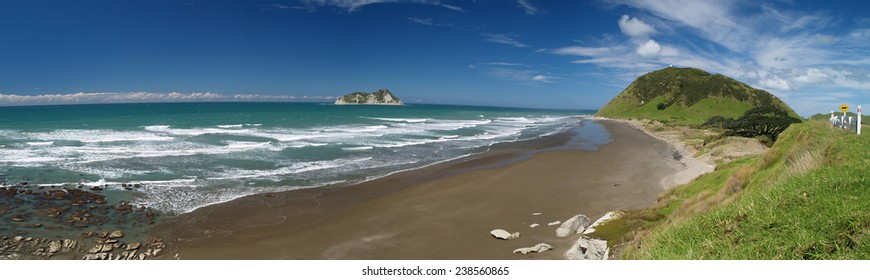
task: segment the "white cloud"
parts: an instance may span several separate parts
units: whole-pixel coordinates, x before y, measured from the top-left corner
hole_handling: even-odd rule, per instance
[[[480,35],[482,35],[486,41],[496,43],[510,45],[516,47],[524,48],[529,46],[513,38],[512,39],[512,35],[506,34],[501,34],[485,33]]]
[[[662,49],[660,45],[656,41],[649,39],[648,41],[642,44],[636,49],[636,53],[640,56],[644,58],[651,59],[657,59],[660,55]]]
[[[525,64],[519,63],[504,62],[500,62],[496,61],[498,62],[494,62],[480,63],[483,65],[487,65],[504,66],[522,66]]]
[[[432,18],[422,18],[410,17],[405,18],[410,22],[416,23],[429,26],[433,26],[434,25],[433,20]]]
[[[631,37],[636,38],[645,38],[652,34],[656,32],[655,28],[637,18],[632,18],[627,15],[623,15],[618,22],[620,29],[623,33]]]
[[[732,7],[737,7],[735,0],[715,1],[671,0],[614,0],[614,2],[645,10],[657,16],[689,27],[703,36],[732,50],[743,50],[750,41],[745,40],[750,32],[745,26],[752,25],[746,21],[738,21],[733,15]]]
[[[785,90],[786,91],[791,90],[792,88],[787,81],[781,78],[777,77],[770,77],[760,80],[759,83],[760,87],[767,89]]]
[[[385,3],[409,3],[431,5],[438,6],[456,11],[465,12],[465,11],[462,7],[454,5],[445,4],[437,0],[302,0],[301,2],[307,5],[312,11],[314,6],[334,6],[349,12],[354,12],[367,5]]]
[[[807,84],[815,84],[823,82],[830,80],[828,74],[823,71],[823,70],[815,68],[809,68],[805,70],[807,71],[802,71],[798,73],[792,79],[797,82]]]
[[[439,6],[450,9],[456,11],[462,12],[466,12],[466,10],[459,6],[444,4],[438,4]]]
[[[600,56],[607,54],[611,52],[611,49],[606,47],[591,47],[573,46],[565,47],[552,50],[551,53],[562,55],[589,56],[588,57]]]
[[[490,63],[480,63],[473,65],[469,65],[471,69],[480,69],[481,73],[486,75],[492,77],[514,81],[520,84],[533,86],[552,82],[558,78],[546,73],[528,68],[528,65],[516,63],[496,62],[492,62]]]
[[[615,55],[617,56],[610,56],[586,59],[575,60],[571,63],[584,64],[592,64],[603,67],[612,68],[620,68],[634,71],[636,70],[640,70],[645,72],[653,70],[657,68],[661,68],[664,64],[653,63],[625,56]]]
[[[166,93],[137,92],[121,93],[90,93],[78,92],[80,93],[64,94],[24,95],[4,94],[0,94],[0,106],[7,105],[11,106],[26,105],[82,104],[121,103],[160,102],[188,102],[211,101],[287,101],[310,100],[330,100],[335,98],[331,96],[302,96],[276,95],[242,94],[229,95],[212,93],[208,92],[204,93],[180,93],[176,92]]]
[[[525,11],[527,15],[537,15],[542,13],[542,11],[538,8],[530,3],[529,0],[518,0],[518,3],[519,7],[523,8]]]

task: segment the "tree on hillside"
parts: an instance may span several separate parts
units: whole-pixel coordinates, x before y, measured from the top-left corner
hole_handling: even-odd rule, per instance
[[[734,122],[734,118],[727,118],[720,116],[714,116],[709,118],[706,122],[702,124],[702,126],[711,127],[723,128],[727,128],[729,126]]]
[[[796,118],[790,117],[786,111],[778,107],[767,105],[757,107],[753,108],[744,113],[744,115],[727,125],[727,130],[726,135],[735,135],[747,137],[754,137],[767,136],[770,140],[775,142],[779,134],[792,124],[801,122],[801,120]]]

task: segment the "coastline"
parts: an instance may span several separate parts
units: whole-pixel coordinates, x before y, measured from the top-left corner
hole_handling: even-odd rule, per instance
[[[598,119],[611,134],[612,143],[599,146],[598,151],[559,149],[560,141],[540,143],[505,153],[490,155],[448,166],[431,167],[401,173],[351,186],[339,186],[246,196],[229,202],[208,206],[173,218],[157,226],[153,232],[167,241],[166,259],[559,259],[578,236],[558,237],[553,233],[558,226],[546,226],[553,221],[563,221],[579,213],[597,219],[609,211],[645,208],[655,203],[658,195],[668,187],[667,178],[682,169],[673,156],[671,145],[619,121]],[[527,255],[512,254],[514,249],[531,246],[542,241],[554,245],[553,251]],[[498,240],[487,234],[496,227],[522,233],[522,237],[514,240]],[[539,150],[527,158],[523,156],[530,150]],[[530,227],[534,222],[542,226]]]
[[[622,123],[640,131],[654,138],[667,143],[673,148],[673,152],[676,158],[679,158],[679,162],[683,167],[673,174],[666,176],[661,183],[663,187],[667,190],[679,185],[685,184],[704,174],[714,171],[716,167],[716,163],[714,158],[707,154],[698,155],[699,151],[685,142],[676,137],[671,137],[651,130],[644,126],[644,123],[638,120],[633,120],[615,119],[600,117],[593,117],[593,119],[600,120],[607,120]]]

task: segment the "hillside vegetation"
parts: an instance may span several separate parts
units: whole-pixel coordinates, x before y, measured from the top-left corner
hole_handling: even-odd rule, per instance
[[[596,115],[604,117],[630,119],[628,118],[657,120],[666,123],[681,125],[700,125],[713,116],[718,116],[737,119],[750,109],[764,105],[770,105],[783,109],[790,117],[800,118],[793,110],[776,97],[765,91],[757,89],[720,74],[711,74],[700,69],[670,67],[648,73],[638,78],[622,92],[599,110]]]
[[[764,154],[720,165],[716,171],[705,175],[690,183],[673,188],[662,195],[656,206],[648,209],[627,212],[622,218],[609,222],[598,228],[597,235],[610,241],[623,258],[634,259],[870,259],[870,175],[870,137],[856,135],[834,128],[821,120],[792,125],[781,134],[779,140]]]

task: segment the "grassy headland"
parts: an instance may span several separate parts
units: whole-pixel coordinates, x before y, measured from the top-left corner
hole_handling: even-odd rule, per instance
[[[661,195],[655,206],[645,209],[625,212],[621,217],[599,226],[593,236],[607,240],[616,253],[611,256],[627,259],[870,259],[870,175],[870,138],[864,135],[858,136],[832,127],[823,120],[791,124],[770,148],[760,154],[719,161],[715,171],[704,175],[689,183],[672,188]],[[736,97],[711,94],[700,100],[691,99],[694,94],[675,94],[672,87],[663,87],[671,80],[661,80],[655,83],[662,86],[662,94],[655,96],[638,91],[646,76],[662,78],[677,72],[712,80],[705,88],[734,88],[731,78],[708,78],[702,70],[666,68],[643,76],[607,105],[599,115],[608,117],[650,119],[665,123],[652,131],[680,131],[689,128],[704,130],[700,125],[708,116],[688,117],[685,113],[700,107],[713,108],[716,115],[733,118],[759,103]],[[701,143],[684,133],[683,141],[695,141],[698,153],[713,154],[727,138],[708,137]],[[794,114],[786,105],[774,97],[768,98],[751,89],[747,94],[763,99]],[[671,110],[681,100],[692,100]],[[656,103],[664,103],[667,107],[660,111]],[[639,103],[640,98],[651,98],[643,104]],[[739,142],[737,137],[727,141]],[[707,134],[718,132],[712,128]]]
[[[727,118],[737,118],[752,108],[764,105],[770,105],[783,109],[792,117],[799,117],[790,107],[773,95],[765,91],[753,88],[743,83],[719,74],[712,74],[699,69],[670,67],[648,73],[636,79],[622,92],[598,111],[597,116],[625,119],[643,119],[656,120],[664,123],[680,125],[700,125],[713,116],[721,116]]]
[[[870,255],[870,177],[865,175],[870,173],[870,138],[849,134],[828,126],[825,122],[810,122],[793,125],[785,131],[775,145],[764,154],[719,166],[716,171],[705,175],[691,183],[676,187],[662,195],[657,205],[649,209],[629,212],[622,218],[599,228],[598,235],[622,244],[622,257],[630,259],[867,259]]]

